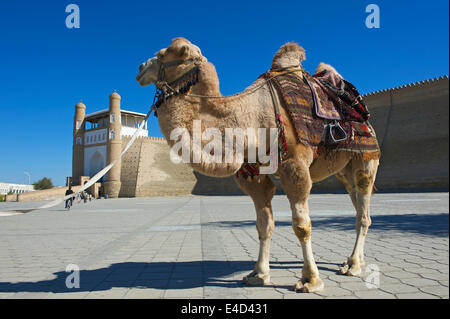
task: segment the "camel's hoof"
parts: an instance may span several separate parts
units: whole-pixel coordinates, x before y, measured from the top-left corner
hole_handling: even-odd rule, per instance
[[[358,266],[355,264],[350,265],[348,262],[344,262],[344,263],[339,269],[339,273],[343,275],[352,276],[358,277],[361,276],[362,271],[360,266]]]
[[[265,274],[259,274],[253,271],[248,275],[244,277],[243,278],[243,283],[249,286],[263,286],[269,284],[270,284],[270,276],[269,274],[263,275]]]
[[[308,280],[310,281],[302,279],[295,284],[294,289],[295,292],[299,291],[305,293],[310,293],[317,292],[323,290],[324,286],[323,282],[319,277]]]

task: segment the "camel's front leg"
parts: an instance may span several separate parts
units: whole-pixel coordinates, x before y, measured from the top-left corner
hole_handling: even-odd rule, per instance
[[[269,266],[270,248],[270,243],[274,227],[274,223],[271,205],[271,201],[275,192],[275,186],[268,176],[262,175],[259,184],[256,179],[248,181],[241,176],[235,179],[241,189],[252,198],[256,210],[257,218],[256,225],[260,242],[259,255],[253,271],[248,275],[243,278],[244,283],[253,286],[265,285],[270,283],[270,270]]]
[[[309,216],[308,199],[312,185],[308,166],[300,160],[296,159],[289,159],[282,164],[280,172],[280,176],[282,185],[290,202],[292,213],[292,227],[301,244],[304,262],[302,273],[302,278],[294,287],[294,291],[310,292],[314,292],[322,290],[324,285],[319,276],[319,272],[313,256],[311,241],[311,221]]]

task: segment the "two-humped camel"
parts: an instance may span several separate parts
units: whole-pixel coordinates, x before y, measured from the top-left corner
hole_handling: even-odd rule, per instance
[[[203,56],[199,48],[184,38],[175,38],[169,47],[161,50],[152,58],[140,66],[137,80],[141,86],[153,84],[169,83],[181,77],[194,67],[198,65],[198,80],[190,89],[189,93],[178,94],[162,102],[157,112],[160,128],[171,147],[176,141],[170,139],[171,131],[176,128],[185,128],[192,133],[194,120],[201,120],[202,129],[213,127],[223,132],[227,128],[276,128],[273,102],[269,88],[264,78],[259,78],[243,92],[232,96],[220,97],[219,82],[215,67]],[[295,128],[289,119],[289,115],[282,106],[281,114],[285,124],[288,152],[274,175],[280,178],[281,185],[287,196],[292,212],[292,227],[301,244],[304,260],[301,279],[294,287],[295,291],[312,292],[321,290],[324,286],[314,259],[311,243],[311,221],[309,216],[308,199],[313,182],[320,181],[335,174],[343,183],[350,196],[356,211],[356,242],[352,253],[340,270],[342,274],[357,276],[361,274],[364,263],[364,243],[371,220],[369,214],[369,205],[379,161],[375,159],[363,161],[352,152],[338,152],[331,158],[321,154],[315,161],[312,148],[297,142]],[[216,177],[234,176],[239,187],[253,199],[257,217],[256,225],[260,242],[259,256],[253,271],[242,279],[249,285],[262,285],[270,283],[269,262],[271,236],[274,230],[274,222],[271,201],[275,192],[275,185],[267,175],[262,175],[260,180],[243,178],[234,174],[241,168],[242,162],[222,163],[200,161],[200,163],[190,163],[194,170],[206,175]],[[304,49],[292,42],[281,47],[272,62],[272,68],[282,68],[292,66],[298,66],[305,57]],[[302,71],[297,71],[298,76],[303,76]],[[164,72],[159,71],[164,64]],[[319,67],[328,67],[322,63]]]

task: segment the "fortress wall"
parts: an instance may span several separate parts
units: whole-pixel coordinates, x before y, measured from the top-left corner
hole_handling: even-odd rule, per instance
[[[142,146],[142,138],[137,138],[133,144],[123,156],[121,160],[121,186],[119,194],[120,197],[134,197],[136,194],[136,186],[140,155],[141,150]],[[122,136],[122,150],[123,150],[131,138]]]
[[[10,195],[6,195],[5,198],[5,202],[13,202],[18,201],[18,194],[12,194]]]
[[[237,185],[233,177],[229,177],[217,178],[203,175],[195,171],[194,173],[197,179],[197,181],[193,190],[192,193],[196,195],[242,195],[244,194]]]
[[[376,185],[380,190],[391,190],[395,189],[408,190],[422,190],[427,189],[444,190],[449,188],[449,82],[447,77],[438,81],[425,82],[412,86],[381,93],[381,97],[377,98],[376,94],[367,96],[366,100],[373,114],[373,124],[378,134],[382,155]],[[387,103],[389,98],[391,103]],[[381,104],[380,100],[384,100]]]
[[[139,157],[139,162],[137,174],[136,191],[136,196],[155,196],[182,195],[191,194],[194,187],[197,181],[192,169],[187,165],[183,163],[177,164],[172,163],[169,153],[170,149],[166,141],[160,138],[145,137],[141,139],[141,151]]]
[[[18,194],[17,199],[17,201],[22,202],[35,201],[52,200],[59,199],[65,196],[65,193],[68,188],[66,187],[54,187],[54,188],[43,190],[37,190],[35,191]],[[80,186],[72,186],[72,191],[76,192],[82,187]]]
[[[445,77],[438,80],[427,81],[403,87],[376,92],[363,97],[371,113],[370,121],[375,129],[382,153],[376,183],[376,188],[381,191],[391,191],[395,190],[408,191],[431,190],[449,190],[449,78]],[[331,177],[313,186],[313,191],[344,191],[343,186],[335,177]]]

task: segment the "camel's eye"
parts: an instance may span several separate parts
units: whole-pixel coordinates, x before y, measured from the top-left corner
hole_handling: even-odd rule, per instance
[[[164,49],[162,49],[158,52],[156,56],[157,56],[157,58],[161,59],[166,54],[167,50],[165,47]]]

